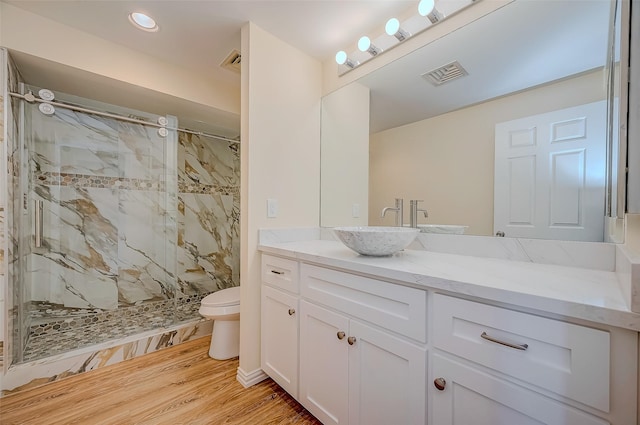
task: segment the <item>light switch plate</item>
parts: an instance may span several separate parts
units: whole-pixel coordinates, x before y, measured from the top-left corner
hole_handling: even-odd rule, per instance
[[[270,199],[267,199],[267,217],[269,218],[273,218],[277,217],[278,211],[278,203],[276,199]]]

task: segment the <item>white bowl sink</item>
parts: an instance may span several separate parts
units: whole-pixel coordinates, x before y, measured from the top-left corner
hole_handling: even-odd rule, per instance
[[[420,231],[419,229],[413,228],[373,226],[357,226],[353,227],[337,227],[333,229],[337,237],[349,248],[360,254],[370,256],[389,256],[407,247],[415,238]]]
[[[421,232],[426,233],[452,234],[464,234],[468,226],[458,225],[449,225],[427,224],[419,224],[418,228]]]

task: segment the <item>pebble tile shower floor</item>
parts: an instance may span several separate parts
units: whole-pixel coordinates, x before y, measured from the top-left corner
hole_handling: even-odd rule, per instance
[[[155,328],[186,322],[201,317],[198,312],[200,302],[207,294],[178,298],[177,303],[173,300],[149,302],[136,306],[123,307],[113,310],[66,308],[60,305],[43,302],[32,302],[30,311],[31,323],[28,340],[24,352],[23,362],[28,362],[88,346],[145,332]]]

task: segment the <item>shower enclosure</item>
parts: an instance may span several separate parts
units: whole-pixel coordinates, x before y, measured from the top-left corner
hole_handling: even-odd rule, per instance
[[[112,341],[189,321],[200,320],[197,310],[202,297],[219,289],[238,285],[239,159],[238,144],[178,131],[176,117],[160,116],[21,85],[20,92],[55,97],[55,101],[77,106],[74,110],[13,97],[11,102],[16,127],[14,140],[8,140],[8,179],[7,238],[10,244],[7,256],[11,342],[11,363],[27,362],[108,341]],[[103,116],[83,111],[87,108],[107,113]]]

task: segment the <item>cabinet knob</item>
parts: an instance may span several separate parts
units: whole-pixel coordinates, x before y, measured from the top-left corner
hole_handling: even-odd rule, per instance
[[[341,331],[338,331],[337,334],[337,338],[340,340],[344,339],[346,335],[345,332]]]
[[[356,341],[356,337],[351,336],[350,338],[349,336],[347,340],[349,345],[354,345],[354,344]]]
[[[295,314],[295,309],[292,308],[288,310],[288,314],[291,316]]]
[[[436,378],[434,381],[434,385],[438,390],[442,391],[444,390],[446,385],[446,381],[445,379],[440,377],[441,378]]]

